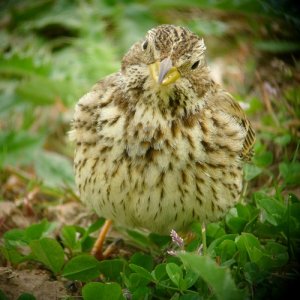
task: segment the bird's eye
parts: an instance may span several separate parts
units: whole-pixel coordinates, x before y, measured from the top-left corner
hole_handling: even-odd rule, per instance
[[[199,60],[195,62],[191,67],[192,70],[193,68],[193,70],[197,68],[199,64]]]
[[[148,46],[148,40],[147,40],[143,42],[142,47],[143,50],[146,50]]]

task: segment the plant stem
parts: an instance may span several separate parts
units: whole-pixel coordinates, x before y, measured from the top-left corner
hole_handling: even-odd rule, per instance
[[[206,236],[206,226],[205,222],[203,222],[201,227],[202,231],[201,229],[202,235],[202,239],[203,251],[203,255],[207,255],[207,251]]]

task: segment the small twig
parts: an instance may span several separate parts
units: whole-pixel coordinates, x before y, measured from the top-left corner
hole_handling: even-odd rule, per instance
[[[36,181],[36,178],[31,174],[29,174],[29,173],[19,169],[19,168],[14,167],[10,166],[5,167],[5,169],[10,173],[17,176],[18,177],[28,182],[29,181]]]
[[[38,185],[41,192],[49,196],[56,197],[66,196],[66,192],[67,192],[74,198],[79,201],[79,197],[78,196],[72,189],[68,188],[63,188],[63,190],[59,191],[58,189],[50,188],[46,186],[43,185],[40,180],[39,180],[33,175],[25,171],[15,167],[9,166],[8,166],[4,169],[8,172],[14,175],[15,175],[23,180],[27,183],[29,182],[35,185]]]
[[[248,181],[244,180],[244,182],[243,186],[242,191],[239,202],[242,202],[240,203],[245,204],[245,200],[248,186]]]
[[[295,163],[297,159],[300,146],[300,141],[298,141],[296,149],[293,157],[292,162]]]
[[[204,221],[202,224],[201,233],[202,231],[202,240],[203,250],[203,254],[204,256],[207,255],[207,250],[206,235],[206,225]]]
[[[35,187],[26,195],[25,196],[23,200],[24,206],[24,207],[26,211],[26,215],[29,216],[34,216],[35,214],[31,203],[32,201],[40,191],[40,189],[39,187]]]

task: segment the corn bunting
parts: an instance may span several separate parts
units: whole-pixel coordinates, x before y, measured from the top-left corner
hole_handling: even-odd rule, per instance
[[[204,41],[195,34],[182,27],[170,25],[162,25],[150,30],[144,39],[134,44],[123,58],[120,72],[111,75],[98,82],[91,91],[81,98],[76,106],[72,129],[70,134],[76,145],[74,164],[75,164],[76,181],[82,201],[92,208],[100,215],[121,225],[146,229],[152,232],[167,234],[173,229],[184,230],[194,221],[209,222],[219,218],[238,201],[242,189],[243,163],[251,157],[255,134],[240,105],[211,78],[204,56],[205,48]]]

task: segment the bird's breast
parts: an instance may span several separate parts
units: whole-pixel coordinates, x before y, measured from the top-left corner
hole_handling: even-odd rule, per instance
[[[232,139],[226,144],[224,140],[224,134],[230,129],[233,136],[234,129],[225,127],[218,131],[212,120],[197,116],[187,119],[169,119],[151,110],[144,110],[140,109],[131,114],[121,114],[117,108],[104,108],[98,118],[98,142],[87,150],[78,148],[75,163],[77,162],[76,180],[81,192],[82,199],[87,202],[102,216],[113,219],[118,223],[132,227],[143,227],[155,232],[165,233],[171,229],[182,229],[194,220],[215,219],[237,200],[241,187],[242,170],[239,164],[238,155],[240,144],[238,132],[236,138],[236,143],[232,143]]]

